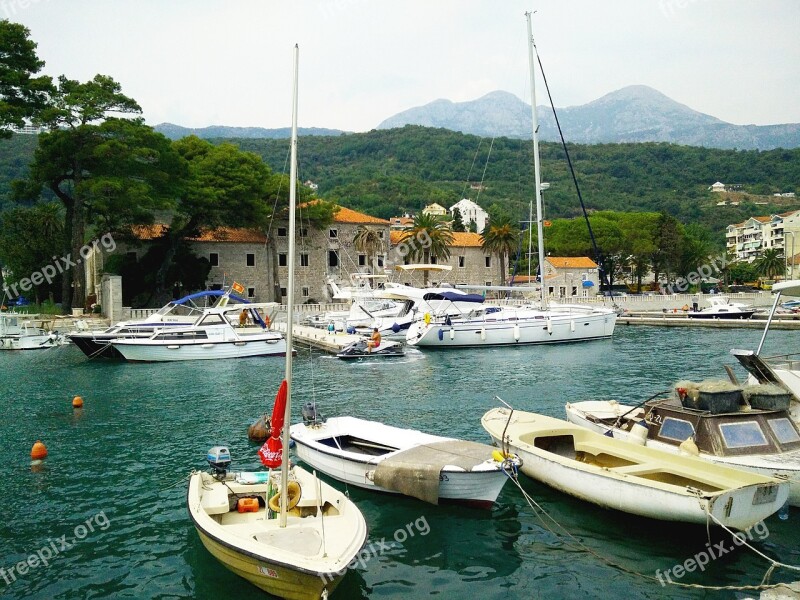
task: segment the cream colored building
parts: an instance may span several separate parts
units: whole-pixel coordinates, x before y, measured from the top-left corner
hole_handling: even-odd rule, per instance
[[[795,237],[800,234],[800,210],[785,213],[767,216],[752,217],[741,223],[729,225],[726,229],[726,247],[729,255],[733,256],[738,261],[753,262],[764,250],[773,249],[779,250],[785,254],[791,254],[793,250],[800,249],[800,239],[795,244]]]

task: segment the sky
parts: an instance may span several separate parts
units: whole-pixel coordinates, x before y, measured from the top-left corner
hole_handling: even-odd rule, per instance
[[[401,0],[61,0],[0,0],[0,17],[28,26],[48,75],[86,81],[99,73],[113,77],[141,106],[148,125],[169,122],[188,127],[218,125],[275,128],[291,125],[292,47],[300,44],[298,125],[366,132],[396,113],[443,98],[458,102],[472,100],[499,89],[530,101],[525,12],[532,11],[534,37],[557,108],[583,104],[628,85],[647,84],[688,107],[738,125],[800,123],[800,0]],[[538,104],[544,103],[541,88],[537,87]]]

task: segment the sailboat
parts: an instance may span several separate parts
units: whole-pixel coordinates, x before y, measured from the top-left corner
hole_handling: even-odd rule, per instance
[[[289,428],[283,426],[291,417],[292,352],[286,352],[285,379],[280,386],[273,411],[270,437],[258,454],[270,472],[228,473],[231,458],[227,447],[213,447],[206,456],[213,472],[195,472],[190,478],[187,500],[189,512],[202,543],[224,566],[274,596],[300,600],[326,598],[337,586],[366,541],[367,529],[363,515],[349,498],[307,471],[289,464]],[[287,348],[292,346],[294,284],[297,160],[297,93],[299,48],[294,46],[294,83],[291,149],[289,228],[289,280],[287,288]]]
[[[613,336],[617,314],[613,309],[588,305],[548,304],[543,267],[545,263],[542,194],[538,140],[538,121],[535,86],[534,47],[529,23],[529,52],[536,214],[538,238],[538,253],[541,277],[541,298],[538,306],[500,306],[480,305],[456,315],[446,307],[431,314],[423,320],[412,323],[407,332],[406,341],[408,345],[430,347],[471,347],[574,342],[606,338]]]

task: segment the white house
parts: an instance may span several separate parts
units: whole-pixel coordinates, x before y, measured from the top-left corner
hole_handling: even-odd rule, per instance
[[[471,220],[476,224],[478,232],[482,232],[485,227],[488,220],[488,213],[477,204],[471,200],[464,198],[449,208],[451,216],[454,214],[454,210],[458,208],[463,224],[467,227]]]
[[[713,192],[727,192],[725,184],[718,182],[720,181],[716,182],[710,186],[709,190]]]

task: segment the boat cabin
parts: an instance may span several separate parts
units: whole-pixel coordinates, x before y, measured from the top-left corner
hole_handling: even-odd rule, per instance
[[[677,447],[692,435],[700,452],[716,456],[733,456],[757,454],[778,454],[800,449],[800,433],[786,410],[772,410],[754,409],[715,414],[710,411],[684,407],[676,397],[665,400],[654,400],[645,404],[644,416],[648,427],[648,438]]]

